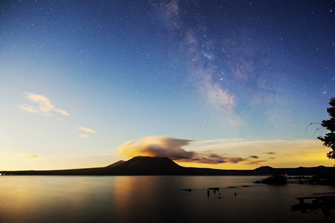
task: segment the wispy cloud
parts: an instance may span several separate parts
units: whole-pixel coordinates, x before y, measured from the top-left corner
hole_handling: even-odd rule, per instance
[[[186,147],[186,149],[199,152],[200,153],[219,153],[235,157],[244,157],[243,161],[240,162],[245,165],[258,165],[265,162],[268,165],[277,166],[275,165],[290,167],[296,167],[297,163],[301,165],[320,165],[320,163],[327,161],[326,156],[327,148],[323,146],[319,140],[295,140],[291,141],[281,140],[253,140],[255,141],[239,139],[216,139],[212,140],[195,141]]]
[[[19,109],[22,110],[29,112],[36,113],[41,113],[46,116],[52,116],[51,112],[56,112],[61,114],[65,116],[69,116],[69,114],[64,110],[56,108],[49,98],[45,97],[46,96],[31,93],[25,92],[25,98],[37,105],[24,104],[19,106]]]
[[[83,127],[79,127],[78,130],[87,132],[88,133],[96,133],[96,131],[90,128]],[[86,134],[83,134],[78,137],[83,138],[87,138],[90,136]]]
[[[89,133],[96,133],[96,131],[90,128],[82,127],[81,127],[78,129]]]
[[[32,154],[21,153],[13,154],[4,153],[0,153],[0,156],[15,158],[22,158],[28,160],[37,159],[39,158],[38,155]]]
[[[196,141],[192,143],[193,144],[187,147],[190,149],[196,149],[202,151],[212,151],[219,150],[229,152],[233,151],[238,152],[250,152],[249,156],[253,158],[260,157],[261,154],[266,155],[280,155],[284,151],[289,151],[293,149],[300,148],[299,151],[311,149],[318,147],[322,147],[322,143],[317,140],[296,140],[292,141],[280,140],[245,140],[238,138],[234,139],[217,139],[200,141]]]

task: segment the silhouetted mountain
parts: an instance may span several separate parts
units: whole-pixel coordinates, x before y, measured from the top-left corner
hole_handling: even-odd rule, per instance
[[[112,168],[111,171],[116,174],[120,175],[175,175],[188,174],[187,168],[182,167],[177,164],[170,159],[166,157],[135,157],[123,163]]]
[[[127,161],[119,160],[121,161],[118,161],[110,165],[106,166],[106,168],[111,168],[124,163]]]
[[[335,167],[324,167],[324,166],[305,168],[306,167],[292,168],[274,168],[267,166],[260,167],[253,170],[225,170],[205,168],[188,168],[180,166],[167,157],[135,157],[127,161],[119,161],[105,167],[95,168],[73,169],[64,170],[28,171],[3,171],[0,173],[19,175],[270,175],[277,174],[302,175],[325,174],[335,174]]]

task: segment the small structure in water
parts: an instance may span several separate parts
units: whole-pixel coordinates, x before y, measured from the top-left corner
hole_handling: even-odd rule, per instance
[[[215,190],[220,190],[219,187],[214,187],[212,188],[207,188],[210,190],[217,191]]]
[[[256,183],[260,183],[276,185],[283,185],[287,184],[287,179],[285,175],[273,175],[269,177],[260,181],[253,182]]]
[[[314,201],[319,203],[321,201],[330,200],[335,201],[335,192],[328,192],[324,193],[314,193],[310,195],[304,196],[300,196],[294,197],[299,200],[299,203],[304,204],[304,200],[307,199],[314,199]]]
[[[193,190],[191,189],[183,189],[181,190],[191,192]]]
[[[304,196],[302,196],[294,197],[299,200],[299,203],[291,207],[292,211],[299,211],[303,213],[311,213],[309,212],[317,213],[319,209],[322,210],[323,213],[325,217],[329,217],[332,210],[333,209],[335,209],[335,192],[329,192],[325,193],[315,193],[310,195]],[[309,200],[307,199],[312,199],[312,203],[305,203],[305,200]]]
[[[217,187],[212,187],[214,188],[208,188],[208,192],[209,190],[213,190],[214,194],[217,193],[215,192],[221,190]]]

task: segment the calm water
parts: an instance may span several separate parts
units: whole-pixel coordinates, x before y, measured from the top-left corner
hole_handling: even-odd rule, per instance
[[[251,183],[264,177],[198,176],[124,176],[120,177],[58,176],[1,176],[0,181],[0,223],[15,223],[19,222],[30,223],[61,223],[110,222],[335,222],[335,209],[332,209],[329,217],[325,217],[321,210],[310,213],[292,212],[291,207],[299,202],[293,198],[298,195],[305,195],[317,192],[328,192],[335,191],[335,187],[292,184],[285,186],[274,186],[255,184]],[[207,191],[208,187],[219,187],[221,191],[215,192],[211,191],[208,197]],[[191,192],[182,190],[191,188]],[[241,187],[247,184],[251,187]]]

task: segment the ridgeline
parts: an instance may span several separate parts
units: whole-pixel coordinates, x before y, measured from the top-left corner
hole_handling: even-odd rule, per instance
[[[180,166],[167,157],[135,157],[127,161],[119,161],[106,167],[75,169],[53,170],[33,170],[11,171],[1,171],[2,175],[222,175],[220,176],[229,175],[233,176],[264,175],[284,174],[286,173],[290,175],[306,175],[335,174],[335,167],[326,167],[322,166],[305,168],[307,167],[291,168],[274,168],[266,166],[260,167],[253,170],[225,170],[205,168],[189,168]]]

